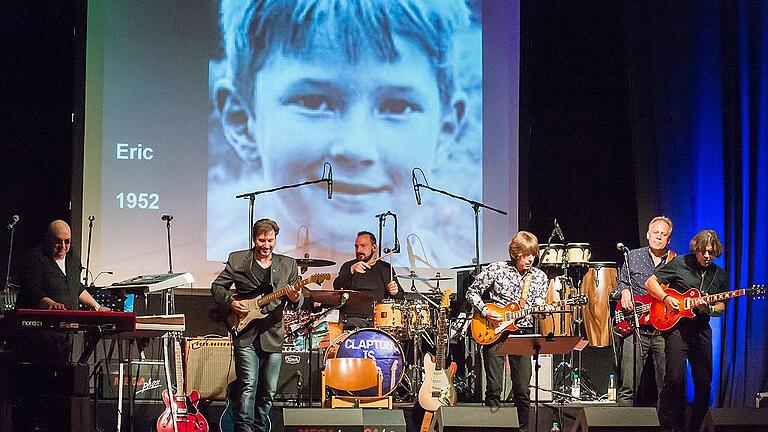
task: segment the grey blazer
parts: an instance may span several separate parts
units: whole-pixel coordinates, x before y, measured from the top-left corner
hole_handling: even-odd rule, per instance
[[[211,286],[211,292],[216,303],[220,306],[229,310],[230,305],[235,299],[229,289],[234,285],[236,293],[245,297],[274,292],[299,279],[297,264],[293,258],[283,255],[273,253],[271,269],[271,291],[259,290],[260,281],[256,280],[250,266],[259,265],[254,263],[252,250],[241,250],[230,253],[224,269],[213,282]],[[292,303],[284,297],[281,301],[275,301],[266,306],[265,310],[269,312],[269,316],[251,324],[235,337],[233,342],[235,346],[242,347],[252,344],[254,340],[258,335],[263,350],[269,352],[281,352],[284,336],[283,311],[287,304]],[[303,300],[302,296],[296,307],[300,306]]]

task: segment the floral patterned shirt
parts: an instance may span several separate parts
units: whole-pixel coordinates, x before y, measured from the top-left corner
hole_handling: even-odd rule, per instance
[[[466,297],[477,311],[482,311],[485,304],[482,295],[487,293],[488,301],[502,307],[512,302],[519,302],[522,294],[524,278],[528,272],[521,275],[517,270],[512,261],[502,261],[489,264],[476,278],[467,291]],[[548,284],[547,274],[535,267],[528,270],[533,274],[526,301],[526,305],[545,305]],[[524,317],[515,324],[519,327],[528,328],[534,327],[531,315]]]

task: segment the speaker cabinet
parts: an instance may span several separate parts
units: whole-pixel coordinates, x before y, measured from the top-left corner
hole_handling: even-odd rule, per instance
[[[768,410],[755,408],[711,408],[702,425],[701,432],[763,432],[768,431]]]
[[[456,406],[452,407],[442,407],[435,413],[430,430],[441,432],[510,432],[519,430],[519,422],[517,414],[517,409],[513,407],[507,407],[493,408],[482,406]]]
[[[600,432],[619,431],[624,432],[637,431],[647,432],[659,430],[659,423],[656,408],[628,407],[584,407],[579,413],[576,422],[570,432]]]
[[[371,431],[406,432],[406,425],[403,410],[388,410],[347,408],[339,409],[317,408],[283,408],[284,432],[367,432]]]
[[[186,375],[185,384],[187,394],[192,390],[197,390],[203,399],[214,400],[226,400],[226,386],[235,379],[234,361],[232,357],[232,341],[228,338],[187,338],[185,343]]]
[[[311,358],[311,365],[310,363],[309,352],[294,352],[284,351],[282,361],[275,400],[292,402],[297,401],[309,401],[310,385],[309,377],[312,376],[312,389],[314,389],[313,400],[319,401],[321,388],[320,381],[320,370],[322,366],[320,362],[320,356],[318,352],[313,352]]]

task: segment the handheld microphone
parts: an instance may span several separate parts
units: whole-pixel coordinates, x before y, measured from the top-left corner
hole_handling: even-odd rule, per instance
[[[341,300],[338,307],[343,307],[349,298],[349,294],[347,293],[343,293],[341,297]]]
[[[332,167],[329,163],[325,162],[328,166],[328,179],[326,179],[327,183],[327,197],[328,199],[332,199],[333,189],[333,180]]]
[[[173,215],[167,214],[163,214],[161,217],[162,220],[169,222],[173,219]]]
[[[420,186],[417,181],[416,177],[415,172],[417,168],[412,169],[412,181],[417,205],[422,205],[419,188]]]
[[[620,242],[616,244],[616,246],[617,250],[623,253],[627,253],[629,252],[629,248],[628,248],[622,243]]]
[[[13,215],[11,219],[11,223],[7,225],[7,229],[14,229],[15,225],[19,222],[20,218],[19,215]]]

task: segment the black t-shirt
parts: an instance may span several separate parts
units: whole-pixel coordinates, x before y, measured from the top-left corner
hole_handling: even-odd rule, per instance
[[[682,293],[684,293],[692,288],[696,289],[703,295],[715,294],[729,291],[727,275],[725,271],[714,263],[705,268],[700,266],[694,253],[682,256],[679,255],[665,265],[658,268],[654,273],[658,281],[662,284],[667,284],[670,288]],[[697,319],[708,321],[710,315],[704,314],[698,314]]]

